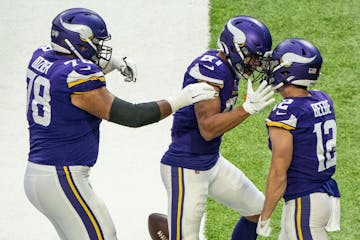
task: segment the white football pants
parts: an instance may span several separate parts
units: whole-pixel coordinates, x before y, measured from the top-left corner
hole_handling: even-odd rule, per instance
[[[89,183],[89,176],[90,168],[85,166],[70,166],[58,167],[45,165],[41,165],[29,162],[25,174],[24,183],[25,193],[32,204],[50,220],[62,240],[73,240],[77,239],[86,240],[113,240],[117,239],[114,225],[109,213],[104,203],[95,193]]]
[[[205,210],[208,196],[240,213],[244,216],[260,215],[264,201],[264,196],[246,176],[236,167],[224,158],[220,156],[215,166],[206,171],[198,171],[161,164],[161,176],[168,195],[168,219],[170,240],[198,240],[201,220]]]
[[[327,240],[328,236],[327,231],[335,231],[340,230],[340,202],[339,198],[330,197],[327,193],[313,193],[309,195],[288,201],[284,204],[281,219],[281,230],[278,240],[292,240],[296,239],[311,240]]]

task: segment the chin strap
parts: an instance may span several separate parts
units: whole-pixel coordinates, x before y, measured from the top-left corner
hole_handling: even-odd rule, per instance
[[[65,39],[65,43],[69,46],[71,50],[77,57],[83,61],[85,60],[80,53],[79,53],[68,39]]]

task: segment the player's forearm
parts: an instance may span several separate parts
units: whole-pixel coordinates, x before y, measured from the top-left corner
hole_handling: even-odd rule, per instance
[[[241,123],[250,116],[250,114],[244,111],[242,107],[238,107],[233,110],[234,111],[219,113],[211,116],[202,122],[203,123],[199,126],[201,133],[205,140],[211,140],[216,137],[220,136],[226,132],[232,129]]]
[[[165,118],[171,114],[172,114],[172,112],[171,105],[165,100],[161,100],[156,102],[158,104],[160,112],[160,120],[164,119]]]
[[[261,218],[264,220],[269,219],[271,215],[277,204],[282,197],[285,191],[287,183],[286,178],[286,174],[285,176],[281,175],[278,175],[277,173],[270,171],[267,182],[267,186],[266,190],[265,201],[263,209],[261,214]]]
[[[166,105],[166,101],[160,101],[160,106],[158,102],[151,102],[136,104],[130,103],[125,101],[118,98],[115,98],[112,104],[110,111],[109,121],[122,125],[130,127],[139,127],[154,123],[160,121],[161,117],[165,117],[169,115]]]

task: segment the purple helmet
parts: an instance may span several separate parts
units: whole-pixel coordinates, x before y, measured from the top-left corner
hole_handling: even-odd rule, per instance
[[[272,42],[272,38],[269,29],[260,21],[249,16],[238,16],[229,20],[222,31],[218,40],[218,45],[222,51],[226,54],[228,60],[236,72],[243,75],[245,71],[252,68],[248,64],[244,62],[245,57],[255,57],[259,58],[263,56],[266,52],[271,50]]]
[[[68,9],[62,12],[55,17],[52,23],[51,36],[51,44],[54,50],[63,53],[76,55],[79,58],[83,60],[91,60],[99,65],[99,60],[110,61],[112,50],[110,47],[103,45],[104,41],[112,39],[108,33],[105,22],[98,14],[90,10],[83,8],[71,8],[73,9]],[[101,64],[104,68],[104,63]]]
[[[314,85],[319,76],[322,63],[322,57],[318,49],[311,43],[304,39],[294,38],[287,39],[278,44],[273,51],[270,58],[270,75],[269,82],[276,89],[284,85],[289,83],[294,85],[305,86],[305,87]]]

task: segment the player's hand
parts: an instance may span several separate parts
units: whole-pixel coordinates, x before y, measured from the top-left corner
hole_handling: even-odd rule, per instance
[[[272,229],[271,230],[270,223],[270,218],[265,220],[262,220],[260,215],[260,217],[257,225],[256,232],[257,234],[262,236],[265,237],[269,237]]]
[[[123,57],[118,68],[117,68],[125,78],[125,81],[128,82],[136,82],[137,76],[137,68],[135,63],[131,60],[126,57]]]
[[[273,96],[274,92],[271,86],[266,83],[268,82],[264,81],[263,81],[255,92],[254,91],[252,85],[252,83],[250,79],[248,79],[247,92],[246,100],[245,101],[242,105],[245,111],[251,114],[257,113],[267,106],[274,102],[275,100],[274,98],[270,98]]]
[[[134,62],[128,58],[126,57],[116,57],[112,56],[109,62],[103,71],[106,74],[116,69],[117,70],[124,76],[125,76],[125,81],[128,82],[132,82],[130,81],[136,82],[137,76],[137,68]]]
[[[187,101],[186,102],[188,105],[196,103],[200,101],[212,99],[216,96],[218,95],[218,94],[213,87],[208,84],[204,82],[199,82],[201,83],[196,83],[188,85],[181,91],[183,96]]]
[[[175,96],[169,97],[167,100],[171,106],[173,112],[181,108],[198,102],[203,100],[207,100],[215,98],[218,94],[213,87],[206,83],[202,82],[201,83],[197,83],[191,84],[188,85],[184,88]]]

